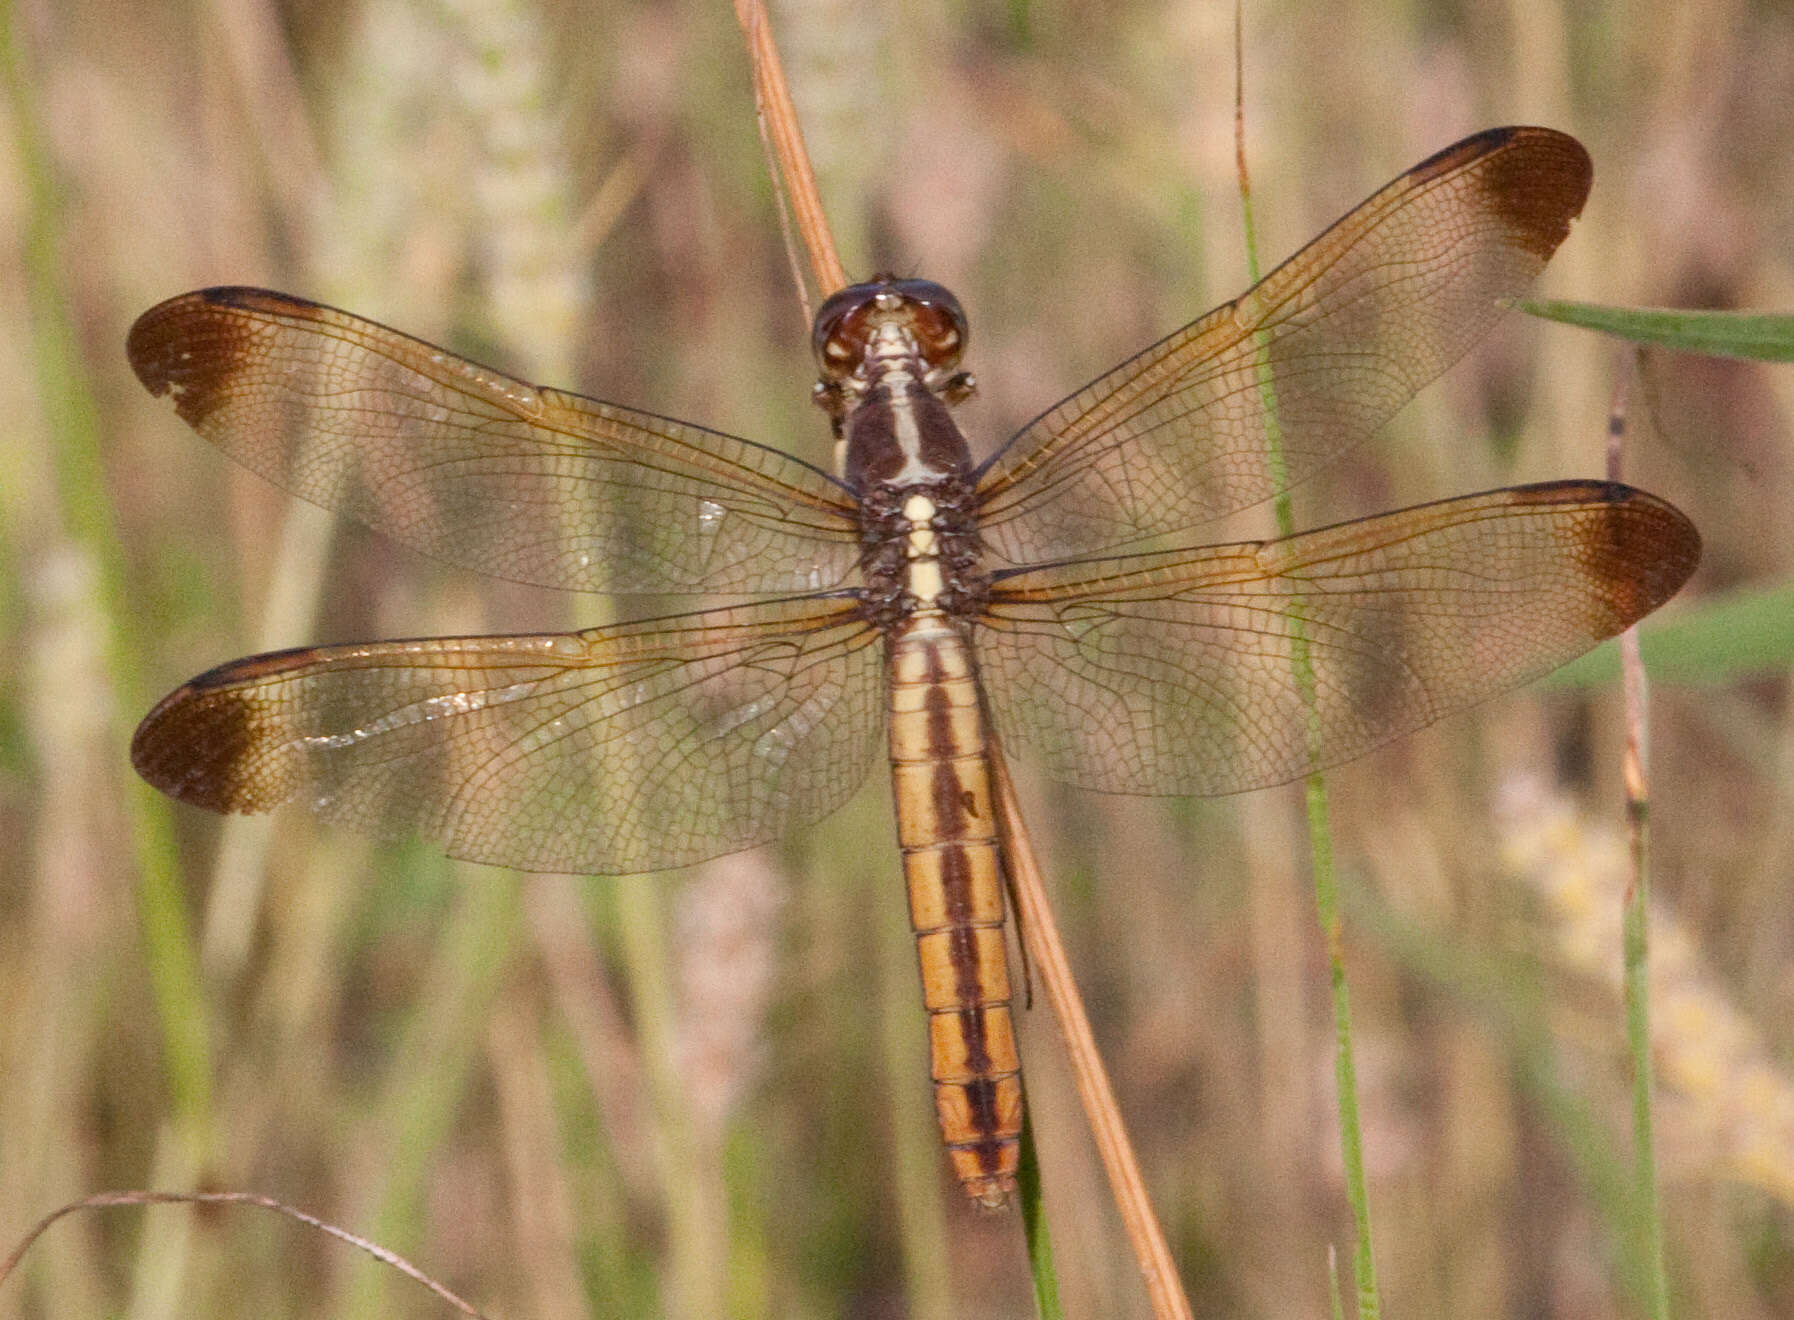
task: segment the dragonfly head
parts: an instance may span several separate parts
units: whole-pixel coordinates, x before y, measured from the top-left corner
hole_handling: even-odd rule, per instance
[[[839,290],[825,301],[815,317],[812,345],[821,371],[821,387],[836,392],[861,390],[891,365],[911,364],[929,387],[955,401],[969,393],[970,379],[957,370],[968,336],[966,317],[953,293],[931,281],[883,276]]]

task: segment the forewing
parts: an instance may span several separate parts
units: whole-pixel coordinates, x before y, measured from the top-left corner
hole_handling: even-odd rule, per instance
[[[296,495],[338,511],[428,555],[511,580],[576,590],[626,592],[793,593],[841,586],[858,560],[857,530],[848,493],[824,473],[778,451],[711,431],[516,380],[359,317],[285,295],[247,288],[217,288],[179,296],[146,312],[132,328],[126,348],[135,371],[154,395],[171,394],[181,417],[230,456]]]
[[[979,659],[1001,734],[1033,747],[1055,779],[1099,791],[1216,796],[1275,784],[1330,766],[1548,672],[1650,612],[1680,589],[1699,559],[1699,537],[1684,515],[1653,496],[1613,483],[1561,482],[1496,491],[1417,507],[1274,541],[1069,563],[1017,573],[998,581],[978,636]]]
[[[1563,134],[1539,128],[1506,128],[1471,137],[1413,168],[1340,220],[1247,293],[1171,335],[1061,402],[1021,431],[987,464],[980,492],[983,537],[993,557],[1016,565],[1081,555],[1186,531],[1262,501],[1307,477],[1375,432],[1419,389],[1461,356],[1499,316],[1497,300],[1524,292],[1566,234],[1588,193],[1592,168],[1582,146]]]
[[[325,819],[382,837],[423,836],[460,858],[539,871],[614,874],[682,865],[766,842],[839,806],[862,781],[880,744],[880,636],[844,601],[768,602],[564,635],[417,640],[280,652],[232,662],[194,679],[163,700],[141,723],[132,745],[133,764],[152,785],[184,801],[219,811],[258,812],[297,800]]]

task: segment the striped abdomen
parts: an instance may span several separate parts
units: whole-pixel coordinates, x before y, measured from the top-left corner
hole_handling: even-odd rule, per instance
[[[970,1196],[988,1205],[1001,1205],[1014,1184],[1022,1110],[1021,1080],[1011,1012],[1003,933],[1004,895],[978,695],[966,641],[942,613],[925,609],[910,615],[891,635],[891,766],[900,844],[930,1026],[931,1058],[938,1116],[951,1163]]]

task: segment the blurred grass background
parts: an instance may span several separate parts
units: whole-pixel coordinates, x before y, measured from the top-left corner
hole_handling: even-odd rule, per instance
[[[935,1144],[918,1001],[882,776],[835,818],[775,848],[652,880],[526,879],[316,830],[301,813],[229,825],[156,799],[128,771],[129,730],[160,693],[215,662],[265,646],[596,621],[605,607],[444,571],[283,497],[210,451],[130,377],[122,336],[153,301],[206,283],[259,283],[333,302],[534,377],[829,458],[732,17],[724,4],[67,0],[8,6],[8,98],[0,134],[0,391],[11,427],[0,464],[0,1248],[51,1207],[103,1187],[239,1188],[271,1194],[379,1240],[503,1316],[1031,1314],[1018,1221],[964,1207]],[[1603,687],[1519,693],[1332,775],[1379,1264],[1391,1314],[1456,1317],[1633,1315],[1618,917],[1623,855],[1617,692]],[[1118,0],[1085,6],[785,0],[774,18],[849,270],[920,273],[955,287],[973,319],[971,432],[984,444],[1245,282],[1233,167],[1230,5]],[[1500,122],[1544,122],[1581,136],[1596,160],[1595,196],[1542,288],[1594,301],[1785,309],[1794,304],[1794,10],[1771,2],[1250,5],[1246,14],[1247,126],[1263,254],[1275,262],[1386,179],[1461,135]],[[1322,1316],[1329,1248],[1351,1241],[1336,1152],[1323,953],[1312,921],[1298,788],[1208,804],[1101,799],[1024,781],[1082,983],[1199,1315]],[[1660,1138],[1672,1286],[1685,1313],[1755,1318],[1794,1313],[1794,758],[1784,625],[1759,609],[1712,628],[1752,664],[1686,663],[1653,694]],[[443,1306],[391,1272],[256,1211],[109,1210],[56,1226],[0,1299],[17,1316],[440,1316]],[[1591,335],[1514,318],[1365,452],[1295,498],[1307,525],[1514,481],[1599,473],[1619,351]],[[1667,615],[1698,629],[1700,600],[1786,589],[1792,561],[1794,373],[1657,353],[1633,409],[1627,476],[1687,509],[1707,538],[1703,569]],[[1145,1306],[1042,1012],[1023,1023],[1029,1085],[1068,1312],[1136,1316]]]

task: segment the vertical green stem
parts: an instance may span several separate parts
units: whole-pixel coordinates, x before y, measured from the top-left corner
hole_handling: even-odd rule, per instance
[[[1635,1248],[1649,1312],[1654,1320],[1668,1320],[1670,1310],[1655,1160],[1653,1105],[1653,1073],[1650,1031],[1648,713],[1647,680],[1635,628],[1619,637],[1626,732],[1622,764],[1629,831],[1631,874],[1623,917],[1623,980],[1629,1050],[1633,1069],[1634,1190],[1632,1199]],[[1625,430],[1625,396],[1623,388],[1617,395],[1608,423],[1607,465],[1609,480],[1621,479]]]
[[[1362,1131],[1358,1109],[1348,989],[1324,775],[1315,770],[1307,776],[1305,796],[1317,914],[1327,948],[1336,1032],[1335,1066],[1339,1130],[1348,1194],[1356,1231],[1354,1270],[1360,1320],[1372,1320],[1380,1314],[1380,1298],[1376,1282],[1368,1194],[1364,1172]],[[1260,331],[1257,367],[1258,384],[1265,423],[1266,461],[1273,493],[1273,509],[1279,536],[1291,536],[1294,527],[1268,334]],[[1319,765],[1321,752],[1316,685],[1302,595],[1291,595],[1289,607],[1292,670],[1306,707],[1311,765]],[[1236,99],[1236,142],[1244,240],[1250,281],[1256,285],[1261,278],[1243,136],[1243,105]],[[1243,85],[1242,21],[1236,2],[1235,23],[1236,97]]]
[[[55,436],[56,515],[64,533],[99,567],[99,613],[112,623],[106,639],[107,663],[122,710],[145,707],[119,622],[130,617],[125,571],[105,478],[98,411],[63,285],[67,264],[60,247],[61,202],[22,41],[19,13],[10,4],[0,11],[0,73],[29,199],[23,247],[30,340],[48,430]],[[195,1167],[210,1159],[217,1134],[213,1126],[211,1019],[192,931],[181,891],[167,804],[140,782],[128,794],[132,847],[136,864],[139,929],[161,1036],[162,1061],[186,1159]]]

